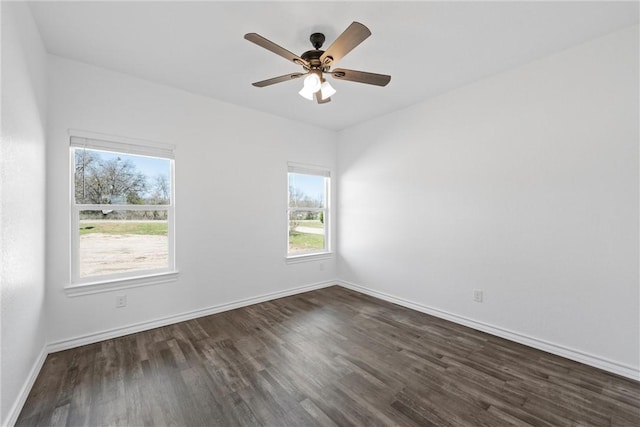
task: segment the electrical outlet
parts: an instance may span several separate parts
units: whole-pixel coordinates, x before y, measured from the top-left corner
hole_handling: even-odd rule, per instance
[[[320,271],[324,271],[324,263],[320,263],[319,266]]]
[[[474,289],[473,292],[473,298],[475,302],[483,302],[483,291],[478,289]]]
[[[121,295],[116,297],[116,308],[121,308],[126,307],[127,303],[127,299],[126,295]]]

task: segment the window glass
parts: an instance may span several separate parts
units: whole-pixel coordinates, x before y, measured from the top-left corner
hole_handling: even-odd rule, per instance
[[[291,167],[288,176],[288,256],[294,256],[328,252],[328,217],[329,211],[327,207],[329,181],[328,172],[319,170],[315,175],[312,169],[305,173],[294,172]]]
[[[72,183],[73,204],[72,211],[73,241],[72,256],[72,282],[81,284],[98,280],[123,279],[175,270],[173,253],[173,159],[148,155],[149,147],[99,140],[71,138],[73,178]],[[129,152],[118,152],[119,146],[125,147]]]
[[[167,211],[163,210],[144,211],[140,210],[84,210],[79,212],[79,272],[80,278],[138,271],[165,269],[169,268],[169,251]]]
[[[325,204],[325,176],[309,175],[298,173],[289,173],[289,207],[305,207],[324,208]]]
[[[171,160],[161,158],[124,154],[80,148],[75,148],[74,192],[76,204],[169,204],[171,192],[170,168]]]
[[[325,241],[325,233],[324,216],[323,212],[311,211],[296,211],[290,212],[289,225],[289,254],[302,254],[310,252],[319,252],[325,250],[326,246]]]

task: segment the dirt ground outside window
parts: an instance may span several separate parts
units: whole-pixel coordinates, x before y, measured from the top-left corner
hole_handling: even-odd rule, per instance
[[[80,277],[86,277],[118,273],[141,270],[160,269],[168,267],[168,237],[164,235],[114,234],[93,233],[80,236]]]

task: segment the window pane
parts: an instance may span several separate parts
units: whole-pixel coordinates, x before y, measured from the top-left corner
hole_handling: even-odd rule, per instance
[[[324,212],[304,211],[291,211],[289,214],[289,254],[302,254],[310,252],[318,252],[325,250],[325,233]]]
[[[325,177],[320,176],[295,173],[289,173],[289,207],[324,208],[326,199],[325,190]]]
[[[76,204],[169,204],[171,192],[170,186],[171,160],[167,159],[117,153],[80,148],[74,148],[74,154],[75,160],[74,185]]]
[[[145,270],[167,269],[169,265],[169,252],[167,210],[143,211],[129,211],[81,211],[79,219],[79,272],[81,278],[93,276]]]

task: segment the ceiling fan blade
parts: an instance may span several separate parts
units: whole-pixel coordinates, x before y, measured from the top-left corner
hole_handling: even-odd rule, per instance
[[[370,29],[358,22],[353,22],[333,43],[322,55],[319,60],[326,65],[330,65],[338,61],[363,41],[371,35]]]
[[[278,83],[296,79],[306,74],[302,73],[292,73],[277,77],[253,83],[251,84],[256,87],[263,87],[271,85]]]
[[[322,99],[321,96],[321,91],[317,91],[315,94],[315,97],[318,104],[323,104],[327,103],[331,101],[331,98],[329,97],[325,98],[327,99]]]
[[[380,86],[386,86],[389,82],[391,80],[391,76],[387,75],[365,72],[353,70],[345,69],[336,69],[331,72],[333,77],[340,80],[344,80]]]
[[[263,37],[256,33],[247,33],[244,37],[245,39],[254,43],[282,57],[299,65],[309,66],[308,62],[291,52]]]

